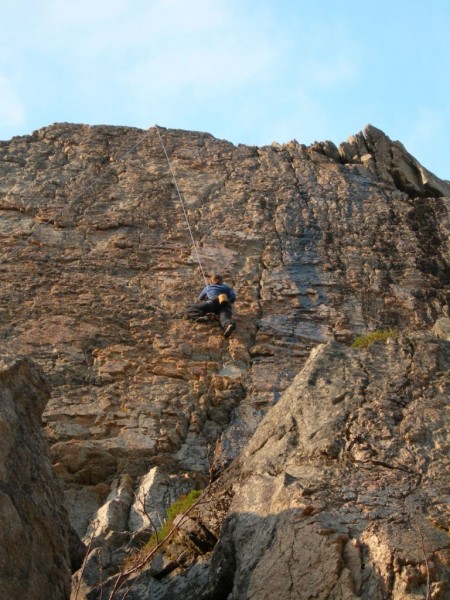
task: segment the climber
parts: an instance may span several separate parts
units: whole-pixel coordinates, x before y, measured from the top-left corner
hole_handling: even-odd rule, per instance
[[[223,283],[223,277],[220,275],[213,275],[210,279],[210,284],[205,287],[200,293],[198,298],[199,302],[187,307],[184,312],[187,319],[192,319],[198,321],[204,321],[208,320],[208,315],[213,314],[218,315],[222,329],[224,330],[224,337],[228,338],[236,327],[235,323],[232,319],[232,304],[236,300],[236,295],[232,288]]]

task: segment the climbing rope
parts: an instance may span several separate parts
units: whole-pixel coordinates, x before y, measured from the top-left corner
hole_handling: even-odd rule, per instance
[[[81,191],[69,202],[54,214],[52,217],[38,225],[35,225],[29,235],[17,246],[15,250],[10,251],[6,250],[0,258],[0,265],[8,258],[11,258],[18,254],[21,250],[37,233],[50,224],[60,215],[65,211],[84,195],[88,191],[93,189],[96,184],[107,176],[117,164],[124,160],[127,156],[143,143],[152,132],[152,128],[148,129],[138,142],[137,142],[122,155],[101,175],[93,179],[81,189]]]
[[[197,248],[197,247],[192,231],[183,199],[177,183],[176,177],[169,158],[167,151],[160,133],[158,125],[155,125],[156,130],[163,150],[167,161],[168,165],[179,199],[187,226],[190,236],[195,255],[201,271],[203,278],[205,286],[208,286],[207,281]]]
[[[152,128],[149,128],[139,141],[137,142],[122,155],[101,175],[95,178],[85,185],[75,197],[58,211],[54,213],[52,217],[38,225],[35,225],[30,233],[15,249],[10,251],[5,250],[0,258],[0,266],[8,258],[12,258],[18,254],[29,242],[39,232],[44,228],[51,223],[78,200],[88,191],[93,189],[96,184],[107,176],[117,164],[124,160],[127,156],[143,143],[152,132]],[[165,146],[159,130],[159,126],[155,125],[156,130],[169,167],[180,202],[190,236],[197,261],[199,265],[204,282],[206,287],[207,282],[204,270],[199,255],[182,196]]]

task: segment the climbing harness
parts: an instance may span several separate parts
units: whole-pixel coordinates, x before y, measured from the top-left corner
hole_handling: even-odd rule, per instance
[[[179,199],[187,226],[191,239],[192,244],[195,254],[197,261],[199,265],[204,282],[205,286],[207,285],[207,282],[205,274],[200,258],[189,221],[187,213],[183,199],[179,189],[175,175],[165,146],[160,133],[158,125],[155,125],[156,130],[163,150],[167,161],[168,165]]]

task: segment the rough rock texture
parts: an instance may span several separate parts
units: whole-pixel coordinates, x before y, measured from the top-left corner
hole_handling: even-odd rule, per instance
[[[450,395],[450,344],[428,332],[419,332],[372,344],[368,349],[351,349],[334,341],[316,348],[288,390],[267,414],[240,458],[215,482],[210,493],[181,526],[181,532],[167,548],[171,561],[151,563],[146,570],[126,583],[117,596],[132,600],[168,600],[175,597],[187,600],[268,600],[273,598],[310,600],[345,599],[383,600],[450,599],[450,559],[448,493],[449,452],[448,415]],[[187,538],[200,529],[219,539],[209,565],[205,560],[209,550],[196,545],[198,559],[186,558]],[[87,593],[89,600],[99,599],[99,589]],[[103,592],[111,590],[114,579],[106,583]],[[161,579],[162,572],[171,574]]]
[[[416,333],[385,344],[377,343],[365,350],[349,349],[332,342],[315,350],[300,374],[260,425],[240,460],[238,481],[232,483],[234,496],[220,542],[213,558],[209,598],[235,600],[280,598],[323,599],[376,599],[450,598],[450,560],[448,494],[449,453],[448,416],[450,393],[450,344],[427,333]]]
[[[82,537],[96,522],[98,548],[111,547],[108,569],[124,554],[120,543],[133,544],[139,532],[149,530],[141,500],[151,488],[150,514],[161,515],[178,493],[207,479],[212,457],[216,471],[228,464],[243,448],[265,413],[278,401],[316,346],[335,340],[347,343],[359,334],[378,328],[429,329],[448,314],[450,183],[432,176],[398,144],[370,125],[338,148],[328,141],[307,147],[295,141],[263,147],[236,146],[203,133],[161,129],[206,273],[222,272],[239,295],[235,308],[237,331],[225,341],[217,324],[191,324],[182,319],[182,307],[193,301],[204,283],[168,166],[155,129],[145,132],[133,128],[58,124],[0,144],[0,275],[0,338],[11,355],[29,354],[45,369],[54,390],[44,416],[53,465],[63,482],[72,525]]]
[[[401,143],[397,141],[393,142],[379,130],[372,126],[368,125],[363,132],[350,137],[348,141],[340,145],[339,154],[345,162],[360,163],[386,181],[390,181],[393,185],[406,192],[412,197],[430,197],[449,196],[449,181],[444,182],[423,167],[413,156],[409,154]],[[334,158],[335,152],[330,153],[325,143],[324,153]]]
[[[433,328],[433,332],[439,337],[448,341],[450,341],[450,319],[446,318],[439,318],[436,322]]]
[[[63,494],[48,457],[48,448],[41,431],[41,416],[49,397],[49,388],[40,369],[29,359],[11,360],[1,356],[0,361],[0,599],[5,600],[25,599],[30,600],[64,600],[69,597],[71,568],[69,554],[71,535],[67,513],[63,507]]]

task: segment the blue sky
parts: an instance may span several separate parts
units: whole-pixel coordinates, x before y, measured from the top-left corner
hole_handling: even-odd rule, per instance
[[[297,139],[300,143],[327,140],[340,143],[370,123],[383,130],[392,140],[400,140],[423,165],[441,178],[450,179],[450,4],[447,0],[357,0],[104,0],[0,0],[0,140],[27,133],[55,122],[125,125],[147,128],[156,123],[165,127],[204,131],[237,144],[261,145]]]

